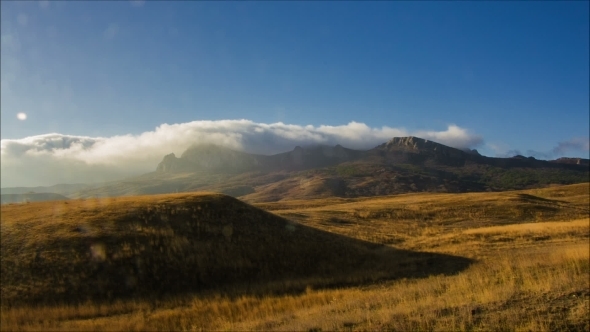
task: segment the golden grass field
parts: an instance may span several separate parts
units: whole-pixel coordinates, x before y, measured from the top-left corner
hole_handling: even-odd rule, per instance
[[[495,193],[438,194],[415,194],[353,199],[326,199],[254,204],[254,208],[226,196],[211,194],[183,194],[79,200],[3,205],[1,219],[2,301],[0,323],[1,330],[39,331],[118,330],[275,330],[294,331],[361,330],[588,331],[590,327],[590,187],[587,183],[538,189]]]

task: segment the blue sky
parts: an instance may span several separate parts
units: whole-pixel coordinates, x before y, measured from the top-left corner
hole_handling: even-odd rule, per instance
[[[457,126],[482,139],[471,145],[487,156],[515,153],[554,158],[561,154],[588,158],[589,114],[589,1],[559,2],[459,2],[317,2],[164,2],[87,1],[79,2],[1,2],[2,45],[1,138],[6,142],[49,133],[104,138],[153,132],[159,125],[244,118],[259,124],[281,123],[302,126],[342,126],[354,121],[372,128],[397,128],[410,133],[447,130],[449,124]],[[26,113],[26,120],[18,120],[17,113]],[[560,143],[567,149],[556,150]]]

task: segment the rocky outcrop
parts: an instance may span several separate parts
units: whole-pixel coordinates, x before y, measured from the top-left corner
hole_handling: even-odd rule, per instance
[[[174,153],[173,153],[166,155],[162,161],[158,164],[156,171],[159,172],[169,172],[174,171],[176,165],[178,161]]]
[[[481,154],[477,151],[479,150],[466,148],[461,150],[465,152],[466,152],[466,153],[474,155],[481,156]]]
[[[333,147],[329,146],[322,146],[302,147],[298,146],[292,151],[280,154],[269,156],[267,160],[267,164],[270,169],[281,170],[300,170],[314,168],[334,166],[343,162],[355,160],[361,158],[366,152],[356,150],[348,149],[338,145]]]
[[[227,148],[215,145],[199,145],[188,149],[182,154],[180,158],[191,165],[194,170],[204,170],[226,172],[240,172],[252,170],[261,164],[260,159],[264,157],[264,156],[255,155],[237,151]]]
[[[566,164],[585,165],[587,166],[590,165],[590,161],[589,159],[579,158],[571,158],[564,157],[554,160],[550,161],[554,163]]]
[[[488,165],[496,167],[509,168],[561,168],[576,169],[583,165],[588,165],[587,159],[573,158],[561,158],[555,161],[540,160],[533,157],[527,157],[520,155],[509,158],[493,158],[480,155],[476,150],[465,149],[461,150],[438,143],[420,138],[411,136],[409,137],[396,137],[376,148],[386,152],[392,163],[407,163],[419,165],[437,165],[444,166],[461,167],[469,163],[473,164]]]
[[[190,164],[186,162],[187,161],[176,157],[174,153],[172,153],[165,156],[163,160],[158,165],[156,171],[159,172],[176,172],[189,171],[193,170]]]
[[[434,150],[442,148],[450,148],[443,145],[435,142],[426,140],[418,137],[408,136],[410,137],[395,137],[386,143],[385,142],[382,146],[388,149],[395,149],[404,148],[404,149],[417,151],[422,150]]]
[[[415,164],[434,163],[451,166],[463,166],[467,160],[471,159],[470,156],[476,156],[470,153],[438,143],[413,136],[407,137],[396,137],[385,143],[375,149],[387,153],[392,163],[408,163]]]

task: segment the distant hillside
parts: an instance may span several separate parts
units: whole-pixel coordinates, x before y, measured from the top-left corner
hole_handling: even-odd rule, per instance
[[[437,193],[420,193],[375,197],[351,198],[336,198],[258,203],[253,205],[297,222],[324,230],[377,243],[398,245],[412,243],[419,237],[415,232],[419,229],[430,229],[446,226],[451,233],[459,229],[497,226],[513,224],[584,219],[590,217],[590,183],[586,183],[527,190],[487,193],[463,193],[459,194]],[[447,240],[438,232],[439,236],[427,240],[435,247]],[[589,234],[586,228],[586,242]],[[403,246],[408,249],[414,246]]]
[[[27,193],[23,194],[1,194],[1,204],[33,202],[44,201],[65,200],[70,199],[62,195],[53,193]]]
[[[155,172],[102,186],[79,191],[69,197],[96,197],[186,192],[203,190],[219,192],[238,197],[249,202],[255,202],[332,197],[357,197],[419,192],[476,192],[514,190],[543,187],[554,184],[568,184],[588,182],[590,177],[588,159],[564,158],[548,161],[520,156],[509,158],[493,158],[480,155],[476,150],[461,150],[416,137],[397,137],[370,150],[360,151],[337,146],[297,147],[292,151],[269,156],[251,154],[213,145],[194,146],[178,157],[173,154],[167,155],[158,166]]]
[[[334,147],[324,146],[318,146],[302,148],[298,146],[292,151],[269,156],[252,154],[232,150],[224,147],[209,144],[207,145],[197,145],[186,150],[179,159],[173,154],[167,155],[157,168],[157,172],[179,172],[212,171],[219,173],[238,173],[250,171],[291,171],[325,167],[360,158],[364,152],[345,148],[339,145]]]
[[[1,194],[23,194],[32,192],[37,193],[53,193],[60,194],[66,196],[69,194],[85,189],[89,189],[98,185],[82,184],[58,184],[53,186],[27,187],[9,187],[0,189]]]
[[[1,209],[0,278],[2,306],[30,303],[38,305],[44,301],[79,303],[90,299],[101,300],[153,298],[210,290],[223,291],[234,289],[240,292],[255,293],[302,291],[307,287],[320,287],[369,282],[385,278],[412,278],[457,272],[470,265],[470,260],[455,256],[398,250],[334,234],[292,222],[224,195],[193,193],[105,199],[95,199],[8,205]]]
[[[564,157],[553,160],[552,161],[552,162],[564,164],[569,164],[586,165],[586,166],[590,165],[590,161],[589,159],[579,158],[569,158]]]

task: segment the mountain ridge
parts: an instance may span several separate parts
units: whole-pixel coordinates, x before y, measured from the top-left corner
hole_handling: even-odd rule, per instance
[[[564,157],[553,160],[541,160],[531,157],[515,156],[507,158],[488,157],[482,155],[476,150],[454,148],[443,144],[413,136],[406,137],[396,137],[369,150],[353,150],[340,145],[332,146],[319,145],[304,148],[297,146],[291,151],[270,155],[252,154],[213,144],[195,145],[186,150],[179,158],[172,154],[166,155],[155,170],[159,172],[176,171],[202,171],[207,170],[243,172],[253,170],[271,171],[284,170],[300,170],[317,167],[325,167],[370,156],[373,151],[387,151],[398,157],[404,153],[424,156],[421,158],[414,158],[408,161],[419,162],[429,157],[434,158],[436,162],[449,163],[454,166],[463,166],[466,160],[495,165],[523,167],[524,166],[538,166],[553,167],[546,163],[574,165],[589,165],[589,159]],[[209,160],[205,158],[215,158],[215,160]]]
[[[214,170],[218,172],[242,172],[254,170],[270,171],[285,170],[301,170],[316,167],[323,167],[340,163],[358,158],[363,152],[346,148],[339,145],[333,147],[320,145],[308,147],[297,146],[291,151],[270,155],[252,154],[234,150],[219,145],[207,144],[205,145],[196,145],[189,148],[178,158],[173,154],[166,155],[156,168],[156,172],[177,171],[199,171]]]
[[[297,146],[291,151],[270,155],[253,154],[212,144],[191,146],[178,157],[174,154],[166,155],[153,172],[96,187],[85,188],[65,196],[72,198],[82,198],[135,195],[198,191],[212,191],[227,194],[249,202],[266,202],[293,199],[304,199],[334,197],[357,197],[387,195],[415,192],[466,192],[499,191],[537,188],[552,185],[588,182],[590,177],[589,159],[577,158],[561,158],[554,160],[540,160],[530,157],[516,156],[509,158],[497,158],[480,155],[476,150],[454,148],[429,140],[411,136],[395,137],[369,150],[355,150],[340,146]]]

